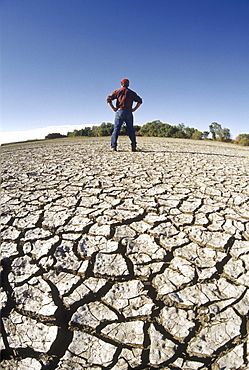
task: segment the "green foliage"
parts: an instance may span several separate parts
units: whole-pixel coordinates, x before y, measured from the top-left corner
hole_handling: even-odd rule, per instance
[[[196,129],[191,127],[187,127],[182,123],[178,124],[177,126],[173,126],[167,123],[163,123],[159,120],[155,120],[147,123],[142,126],[134,125],[135,132],[139,136],[169,137],[176,138],[185,138],[199,140],[208,135],[210,133],[206,131],[206,135]],[[112,123],[107,123],[103,122],[98,126],[86,127],[79,130],[75,130],[67,133],[67,137],[71,137],[84,136],[90,137],[111,136],[114,126]],[[127,135],[126,126],[125,123],[121,128],[120,135]],[[51,135],[59,135],[61,134],[48,134],[49,138],[55,138]],[[57,136],[55,137],[61,137]]]
[[[231,137],[230,130],[227,128],[222,128],[222,126],[216,122],[212,122],[214,123],[210,124],[209,128],[212,135],[212,139],[215,141],[227,142],[231,142]]]
[[[212,135],[212,139],[215,141],[218,140],[219,135],[221,130],[221,125],[216,122],[212,122],[214,123],[210,124],[209,129]]]
[[[140,131],[141,127],[142,126],[136,125],[134,125],[134,129],[136,133]]]
[[[82,129],[78,130],[74,130],[73,132],[68,132],[67,135],[69,137],[81,136],[94,137],[107,136],[111,136],[114,126],[112,123],[107,123],[103,122],[98,126],[86,127]],[[126,129],[126,125],[122,125],[120,132],[120,135],[125,135],[127,134]],[[141,128],[141,126],[134,125],[135,132],[138,132]]]
[[[218,122],[213,122],[209,127],[210,131],[206,131],[202,132],[192,127],[187,127],[182,123],[175,126],[171,125],[167,123],[163,123],[159,120],[154,120],[156,121],[148,122],[142,126],[135,125],[134,128],[137,136],[165,137],[180,138],[199,140],[203,139],[207,139],[209,134],[212,133],[212,139],[216,141],[227,142],[231,142],[231,136],[229,128],[223,128]],[[103,122],[98,126],[86,127],[79,130],[75,130],[67,133],[67,137],[71,137],[82,136],[90,137],[111,136],[114,126],[112,123]],[[237,144],[249,146],[249,134],[241,134],[237,139]],[[56,138],[65,137],[65,136],[58,133],[54,133],[46,136],[45,139],[52,139]],[[126,125],[123,125],[120,131],[120,135],[127,135]]]
[[[196,130],[192,133],[191,137],[192,139],[197,140],[202,140],[200,139],[204,138],[204,133],[200,132],[202,131]]]
[[[160,129],[162,129],[163,124],[161,121],[157,120],[155,121],[154,121],[147,123],[141,127],[140,132],[142,136],[160,136],[162,135],[159,135],[160,131]]]
[[[225,142],[231,142],[231,137],[230,130],[227,128],[222,128],[220,135],[220,141]]]
[[[240,134],[236,139],[239,145],[245,146],[249,146],[249,134]]]
[[[113,124],[111,123],[107,123],[104,122],[98,127],[98,131],[99,135],[97,136],[110,136],[112,134],[113,128]]]
[[[203,139],[207,139],[209,135],[210,132],[208,131],[204,131],[203,134]]]
[[[46,137],[45,135],[45,139],[52,139],[61,138],[65,138],[66,136],[67,135],[63,135],[59,133],[52,133],[48,134]]]
[[[149,122],[142,126],[140,130],[139,131],[140,135],[145,136],[164,137],[175,137],[177,136],[173,136],[180,130],[175,126],[172,126],[166,123],[163,123],[159,120],[154,120],[156,121]]]
[[[83,136],[91,137],[106,136],[110,136],[112,132],[113,128],[113,124],[111,123],[106,123],[104,122],[99,126],[86,127],[84,128],[79,130],[75,130],[72,132],[68,132],[67,135],[68,137]]]
[[[186,126],[182,123],[176,126],[173,126],[167,123],[162,123],[161,121],[157,120],[155,121],[149,122],[142,126],[138,133],[139,135],[144,136],[168,137],[179,138],[198,139],[202,139],[203,135],[203,133],[194,128],[188,127],[184,127]]]

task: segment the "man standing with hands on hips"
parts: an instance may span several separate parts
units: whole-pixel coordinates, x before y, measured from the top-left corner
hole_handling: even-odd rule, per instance
[[[131,148],[134,153],[136,150],[136,139],[135,132],[133,124],[133,115],[132,113],[136,111],[142,103],[142,99],[133,91],[128,88],[129,84],[130,84],[128,79],[121,79],[121,88],[115,91],[107,97],[106,101],[116,114],[115,115],[114,127],[111,139],[111,148],[113,151],[117,151],[117,141],[118,137],[121,127],[124,122],[126,123],[127,131],[129,137],[131,141]],[[116,106],[115,108],[111,100],[116,100]],[[137,103],[133,109],[133,101]]]

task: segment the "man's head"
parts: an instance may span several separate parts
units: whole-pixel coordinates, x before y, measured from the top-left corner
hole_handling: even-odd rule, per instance
[[[128,87],[129,85],[129,80],[127,79],[122,79],[121,81],[121,85],[125,87]]]

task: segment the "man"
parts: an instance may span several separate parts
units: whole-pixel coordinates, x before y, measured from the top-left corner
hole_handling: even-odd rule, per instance
[[[136,111],[142,103],[142,99],[133,91],[128,88],[129,84],[130,84],[128,79],[122,79],[121,84],[121,88],[115,91],[107,97],[106,101],[116,114],[115,115],[114,127],[111,139],[111,147],[113,151],[117,151],[117,141],[118,137],[121,127],[124,122],[126,123],[127,131],[129,137],[131,141],[131,147],[133,152],[137,151],[136,150],[136,139],[135,132],[133,124],[133,115],[132,113]],[[116,106],[115,108],[111,100],[116,100]],[[133,109],[133,102],[137,103]]]

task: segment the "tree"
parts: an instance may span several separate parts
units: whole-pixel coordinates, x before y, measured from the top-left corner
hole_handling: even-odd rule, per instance
[[[193,133],[191,137],[191,139],[197,140],[201,140],[203,137],[203,133],[200,131],[196,129]]]
[[[136,133],[140,131],[141,127],[142,126],[136,125],[134,125],[134,129]]]
[[[110,136],[113,130],[113,126],[114,127],[112,123],[107,123],[103,122],[99,127],[99,136]]]
[[[230,130],[227,128],[222,128],[222,126],[216,122],[213,122],[209,127],[210,131],[212,135],[212,139],[216,141],[229,142],[231,141],[231,137]]]
[[[177,129],[173,136],[175,138],[186,138],[186,135],[183,129],[178,129],[177,127]]]
[[[47,135],[46,134],[45,139],[52,139],[61,138],[65,138],[66,136],[67,135],[63,135],[59,133],[51,133]]]
[[[96,137],[101,135],[98,134],[100,133],[99,132],[98,126],[92,126],[91,135],[92,136]]]
[[[140,130],[140,133],[144,136],[160,136],[160,131],[162,128],[164,124],[160,121],[158,120],[154,120],[156,121],[149,122],[142,126]]]
[[[249,146],[249,134],[241,134],[235,139],[237,140],[239,145],[245,146]]]
[[[73,137],[73,135],[74,137],[73,132],[67,132],[67,137]]]
[[[206,139],[208,138],[210,132],[208,131],[204,131],[203,134],[203,138]]]
[[[177,126],[173,126],[169,124],[166,123],[164,127],[165,129],[165,135],[163,136],[168,137],[174,137],[174,135],[177,131]]]
[[[203,133],[194,128],[188,127],[184,127],[186,126],[182,123],[181,123],[176,126],[171,126],[170,124],[166,123],[162,123],[161,121],[157,120],[155,121],[149,122],[142,126],[139,131],[138,134],[142,136],[149,136],[170,137],[177,138],[202,139],[203,135]]]
[[[84,127],[86,128],[82,129],[82,136],[86,136],[87,137],[92,136],[92,129],[89,127]]]
[[[190,139],[190,137],[191,139],[193,135],[196,130],[195,128],[185,127],[184,130],[186,138]]]
[[[223,128],[220,133],[220,140],[223,142],[231,142],[231,134],[229,129],[227,128]]]
[[[76,129],[72,132],[68,132],[67,135],[69,137],[81,136],[79,134],[79,130],[76,130]]]
[[[210,124],[209,128],[212,135],[212,138],[214,141],[219,140],[221,131],[222,129],[221,125],[216,122],[212,122],[214,123]]]
[[[155,137],[161,136],[165,137],[167,136],[171,136],[178,130],[172,129],[173,126],[168,125],[170,124],[165,124],[163,123],[159,120],[154,120],[156,121],[149,122],[142,126],[139,132],[142,136],[157,136]],[[171,131],[173,132],[169,133],[169,131]]]

